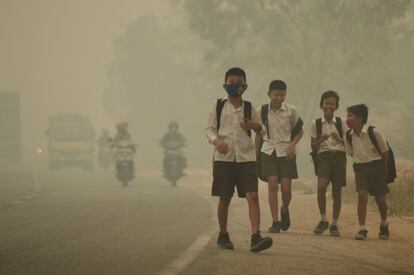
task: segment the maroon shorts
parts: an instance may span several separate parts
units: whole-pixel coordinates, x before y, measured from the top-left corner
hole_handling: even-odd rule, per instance
[[[258,183],[256,162],[240,162],[242,163],[233,162],[215,161],[213,168],[213,176],[212,195],[221,197],[228,198],[232,197],[234,193],[234,188],[237,187],[238,197],[245,197],[247,192],[258,192]]]

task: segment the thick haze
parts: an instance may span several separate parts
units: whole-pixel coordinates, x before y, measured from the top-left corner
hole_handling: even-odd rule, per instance
[[[0,91],[15,91],[21,94],[25,159],[29,159],[34,147],[47,145],[44,133],[49,115],[61,112],[77,112],[88,115],[98,135],[104,126],[114,132],[114,124],[120,120],[128,120],[135,143],[139,144],[137,159],[138,166],[161,167],[161,152],[158,142],[171,120],[177,120],[189,144],[184,153],[189,157],[189,166],[206,167],[211,163],[211,149],[204,136],[204,127],[211,104],[217,98],[225,95],[221,87],[225,70],[232,66],[240,66],[246,69],[249,88],[245,96],[257,106],[267,102],[266,91],[269,82],[274,79],[285,79],[288,85],[288,102],[297,106],[307,124],[321,114],[318,106],[320,93],[328,89],[337,90],[342,98],[338,115],[345,115],[346,106],[364,102],[371,108],[370,121],[382,129],[400,156],[413,159],[414,155],[410,142],[414,133],[412,103],[414,46],[412,34],[414,29],[414,5],[409,1],[366,1],[364,5],[357,1],[321,1],[172,1],[51,1],[10,1],[0,0]],[[307,160],[309,139],[307,133],[299,146],[303,161]]]

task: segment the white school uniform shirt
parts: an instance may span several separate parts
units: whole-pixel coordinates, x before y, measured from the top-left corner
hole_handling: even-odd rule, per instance
[[[320,144],[318,149],[318,153],[330,151],[332,152],[334,151],[338,151],[345,152],[345,148],[344,144],[331,137],[328,138],[328,139],[324,141]],[[322,124],[322,128],[321,135],[326,134],[330,134],[334,132],[339,133],[336,127],[336,117],[333,118],[331,122],[327,121],[323,116],[321,119]],[[314,138],[314,139],[318,138],[317,134],[316,125],[316,120],[314,120],[310,128],[310,137]],[[342,125],[342,129],[343,137],[348,129],[349,128],[347,128],[345,119],[341,118]]]
[[[345,135],[345,144],[346,152],[353,157],[355,163],[361,164],[362,163],[368,163],[373,161],[382,159],[382,155],[378,151],[374,144],[370,140],[368,132],[368,125],[364,125],[359,136],[351,129],[352,145],[348,143]],[[382,133],[375,128],[374,127],[373,132],[375,136],[382,154],[389,150],[386,140]]]
[[[297,110],[293,105],[282,103],[281,107],[277,110],[275,112],[270,108],[270,104],[268,104],[268,117],[269,137],[266,135],[262,136],[264,141],[260,151],[268,155],[272,155],[275,150],[277,157],[283,157],[287,156],[287,149],[291,141],[291,131],[298,121],[300,117]],[[259,114],[261,111],[261,106],[258,109]]]
[[[227,99],[224,104],[220,119],[220,127],[217,134],[217,118],[216,109],[217,101],[214,102],[210,111],[206,128],[204,129],[209,142],[211,143],[218,138],[226,143],[229,147],[229,151],[226,155],[221,153],[215,149],[214,152],[214,161],[237,162],[245,162],[256,161],[256,150],[252,138],[248,136],[247,131],[240,127],[240,123],[244,121],[244,100],[242,106],[236,109]],[[251,121],[261,124],[261,121],[256,110],[252,106],[251,115]],[[265,127],[262,125],[261,135],[265,135],[266,133]]]

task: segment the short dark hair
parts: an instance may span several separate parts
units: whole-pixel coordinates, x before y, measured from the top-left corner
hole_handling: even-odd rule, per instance
[[[339,102],[340,98],[337,92],[330,90],[329,90],[325,92],[321,95],[320,104],[321,109],[322,107],[323,101],[328,98],[332,97],[335,98],[337,106],[338,109],[339,107]]]
[[[228,77],[231,75],[235,75],[243,77],[246,82],[246,74],[244,70],[238,67],[232,67],[234,68],[230,68],[225,74],[225,82],[226,82]]]
[[[287,86],[285,82],[281,80],[273,80],[269,85],[269,91],[276,90],[286,91],[287,90]]]
[[[354,114],[357,117],[361,117],[364,125],[365,123],[366,125],[368,118],[368,107],[364,104],[357,104],[359,105],[354,105],[347,108],[347,112],[350,113]]]

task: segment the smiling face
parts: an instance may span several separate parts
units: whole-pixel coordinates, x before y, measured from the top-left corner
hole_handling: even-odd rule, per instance
[[[278,105],[276,106],[280,106],[285,100],[286,96],[286,91],[282,90],[272,90],[268,92],[268,95],[272,103]]]
[[[323,110],[325,116],[331,117],[335,114],[334,113],[338,108],[338,106],[336,98],[332,97],[328,97],[324,99],[321,105],[321,109]]]

